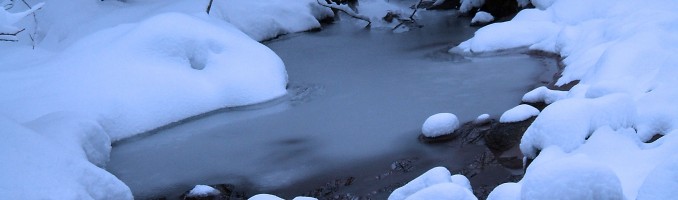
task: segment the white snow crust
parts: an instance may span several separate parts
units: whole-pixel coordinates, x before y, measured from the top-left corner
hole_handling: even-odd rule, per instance
[[[500,119],[500,123],[510,123],[523,121],[528,119],[531,117],[539,115],[540,111],[537,109],[529,105],[525,104],[522,104],[506,111],[501,115]]]
[[[427,118],[422,126],[422,132],[424,136],[429,137],[435,137],[444,135],[451,134],[459,127],[459,121],[456,115],[449,113],[438,113]]]

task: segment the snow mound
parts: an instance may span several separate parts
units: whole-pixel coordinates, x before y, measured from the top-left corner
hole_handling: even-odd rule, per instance
[[[189,197],[202,197],[216,195],[220,194],[220,192],[214,188],[210,186],[204,185],[196,185],[193,189],[192,188],[186,196]]]
[[[620,181],[612,169],[604,165],[592,161],[584,155],[575,155],[569,157],[549,162],[539,166],[532,167],[522,181],[521,199],[608,199],[613,200],[624,199],[622,188]]]
[[[655,169],[651,171],[640,188],[639,189],[637,199],[639,200],[662,199],[670,199],[674,198],[678,196],[678,190],[675,189],[678,188],[678,158],[676,158],[674,153],[674,156],[666,159],[663,163],[658,165]]]
[[[55,58],[53,62],[0,73],[0,80],[14,83],[0,86],[0,103],[13,106],[0,108],[0,112],[19,121],[28,121],[47,114],[64,110],[80,113],[98,121],[114,141],[162,126],[192,116],[220,108],[253,104],[269,100],[284,95],[287,77],[284,65],[278,56],[268,48],[250,38],[230,25],[201,15],[197,17],[178,13],[167,13],[152,17],[139,23],[119,26],[97,32],[77,42]],[[34,81],[34,77],[40,77],[38,82]],[[27,87],[33,88],[29,90],[21,89]]]
[[[564,99],[568,97],[568,92],[566,91],[561,91],[551,90],[544,86],[541,86],[527,93],[522,97],[522,101],[525,102],[534,103],[543,102],[547,104],[550,104],[559,100]]]
[[[227,1],[214,1],[213,10],[210,15],[224,20],[231,23],[254,39],[260,41],[278,36],[278,35],[304,31],[314,28],[321,28],[319,20],[325,18],[333,16],[333,12],[328,8],[323,7],[317,4],[316,0],[297,0],[293,1],[285,0],[272,0],[262,1],[240,0],[231,0]]]
[[[435,167],[409,182],[405,185],[393,191],[388,198],[388,200],[401,200],[405,199],[418,191],[428,187],[434,185],[442,183],[449,183],[452,181],[450,171],[443,167]]]
[[[516,183],[505,183],[498,186],[488,195],[487,200],[521,200],[521,192],[522,184]]]
[[[23,125],[0,116],[0,134],[4,137],[0,142],[0,154],[3,164],[0,165],[0,192],[0,199],[133,199],[130,189],[125,184],[109,173],[89,162],[88,157],[83,151],[92,150],[85,144],[84,149],[76,150],[81,145],[74,146],[75,140],[86,140],[90,134],[99,137],[101,129],[87,121],[80,122],[75,119],[67,119],[76,121],[60,125],[58,121],[52,121],[43,127],[33,127],[38,122],[33,122]],[[65,130],[56,129],[54,133],[49,129],[44,129],[51,126],[59,127],[76,126],[76,128],[68,130],[75,137],[59,136],[67,138],[55,140],[55,133],[60,133]],[[101,145],[110,148],[110,143]],[[46,118],[39,121],[49,121]],[[91,142],[105,142],[96,140]],[[96,154],[109,152],[97,152]]]
[[[500,123],[510,123],[523,121],[528,119],[531,117],[539,115],[540,111],[537,109],[529,105],[523,104],[521,104],[511,109],[506,111],[501,115],[500,119]]]
[[[388,200],[406,200],[444,199],[457,200],[476,199],[472,192],[472,189],[467,178],[462,175],[457,175],[451,176],[449,171],[443,167],[435,167],[426,172],[403,186],[393,191],[388,198]]]
[[[256,195],[251,197],[247,200],[285,200],[281,198],[274,195],[266,194],[258,194]]]
[[[310,197],[300,196],[298,197],[296,197],[291,200],[319,200],[316,198]]]
[[[482,11],[478,12],[477,12],[470,22],[473,24],[485,24],[494,21],[494,17],[489,13]]]
[[[473,123],[477,125],[484,124],[490,121],[490,115],[488,114],[482,114],[478,116],[473,122]]]
[[[566,152],[570,152],[574,150],[584,143],[585,139],[599,127],[608,126],[614,129],[628,128],[632,126],[637,116],[635,107],[635,103],[630,96],[622,94],[615,94],[593,99],[568,99],[556,102],[546,107],[527,130],[521,140],[520,149],[527,156],[533,158],[537,155],[538,150],[551,146],[558,146]]]
[[[459,127],[459,121],[455,114],[447,113],[438,113],[427,118],[422,126],[422,132],[424,136],[429,137],[434,137],[451,134]]]
[[[473,193],[466,188],[454,183],[440,183],[442,184],[437,184],[423,189],[413,194],[404,200],[433,200],[431,199],[440,200],[477,200]]]

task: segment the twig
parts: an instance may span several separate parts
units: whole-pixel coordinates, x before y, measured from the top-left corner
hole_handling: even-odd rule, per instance
[[[419,7],[423,1],[424,0],[419,0],[419,1],[415,6],[413,11],[409,17],[407,18],[409,19],[397,19],[401,22],[399,24],[395,26],[392,30],[395,30],[401,26],[408,22],[416,22],[416,19],[415,21],[414,17],[417,12]]]
[[[338,10],[354,18],[362,20],[368,22],[368,24],[364,27],[368,28],[370,27],[372,22],[371,21],[369,18],[363,15],[360,15],[356,13],[347,11],[344,9],[338,6],[333,6],[335,5],[321,3],[320,0],[317,0],[317,3],[322,6],[333,9]]]
[[[34,20],[34,29],[32,34],[29,34],[29,38],[31,39],[32,48],[35,49],[35,40],[33,36],[36,35],[37,35],[38,24],[37,17],[35,13],[36,12],[33,12],[31,13]],[[32,6],[31,6],[24,0],[21,1],[30,9],[32,9]]]
[[[0,33],[0,41],[7,41],[14,42],[19,41],[16,39],[8,39],[6,38],[11,38],[16,37],[16,35],[24,31],[25,29],[26,28],[16,31],[18,32],[12,33]],[[10,37],[2,37],[4,36],[12,36]]]
[[[210,0],[206,9],[207,14],[209,15],[210,13],[213,2],[213,0]]]

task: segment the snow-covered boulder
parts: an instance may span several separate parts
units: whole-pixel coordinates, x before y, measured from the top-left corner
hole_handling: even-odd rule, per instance
[[[632,126],[636,119],[637,115],[634,102],[629,95],[618,94],[592,99],[568,99],[559,101],[552,104],[545,108],[530,127],[526,131],[521,140],[520,149],[527,156],[532,158],[536,156],[538,150],[554,145],[559,147],[566,152],[570,152],[580,146],[591,133],[600,127],[608,126],[613,129],[628,128]]]
[[[504,183],[494,188],[496,189],[492,190],[490,194],[488,195],[487,200],[521,200],[521,190],[522,184],[516,183]]]
[[[393,191],[388,198],[388,200],[423,200],[427,199],[458,200],[467,200],[476,199],[472,192],[472,189],[468,180],[465,176],[456,174],[458,175],[451,176],[449,170],[443,167],[435,167],[426,172],[403,186]]]
[[[482,114],[478,116],[473,122],[473,124],[480,125],[485,124],[491,121],[490,116],[489,114]]]
[[[452,134],[459,126],[459,121],[456,115],[449,113],[438,113],[427,118],[422,126],[422,134],[427,137],[435,137]]]
[[[482,11],[479,12],[478,11],[472,19],[471,22],[472,27],[473,26],[480,26],[485,25],[493,21],[494,21],[494,17],[489,13]]]
[[[274,195],[266,194],[258,194],[256,195],[251,197],[247,200],[285,200],[282,198],[278,197]]]
[[[637,200],[642,200],[667,199],[670,199],[678,197],[678,158],[674,155],[670,155],[670,157],[666,157],[664,162],[660,164],[653,170],[649,174],[640,188],[638,192]]]
[[[220,194],[220,191],[210,186],[204,185],[197,185],[186,194],[186,198],[187,197],[195,198],[200,197],[215,196]]]
[[[539,115],[540,111],[532,106],[524,104],[522,104],[504,112],[501,116],[499,122],[502,123],[510,123],[523,121],[535,116]]]
[[[617,200],[624,199],[621,182],[613,170],[606,166],[593,161],[589,158],[583,155],[575,155],[547,162],[537,166],[531,166],[528,172],[522,180],[521,199],[568,199],[575,200],[586,199]]]
[[[434,200],[432,199],[439,200],[477,200],[473,193],[466,188],[454,183],[440,183],[442,184],[437,184],[423,189],[413,194],[404,200]]]

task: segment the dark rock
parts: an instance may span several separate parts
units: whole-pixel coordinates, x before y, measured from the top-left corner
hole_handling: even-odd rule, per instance
[[[519,143],[524,133],[536,118],[537,117],[532,117],[527,120],[519,122],[513,123],[495,123],[492,127],[484,137],[486,146],[492,150],[496,152],[502,152],[508,150]]]
[[[457,138],[458,134],[458,132],[456,131],[452,133],[435,137],[427,137],[422,134],[419,135],[419,140],[425,143],[440,143],[449,141],[454,139]]]
[[[480,11],[484,11],[489,13],[491,14],[496,18],[500,18],[510,16],[517,13],[520,9],[517,3],[517,1],[513,0],[486,0],[484,5],[480,7]]]

